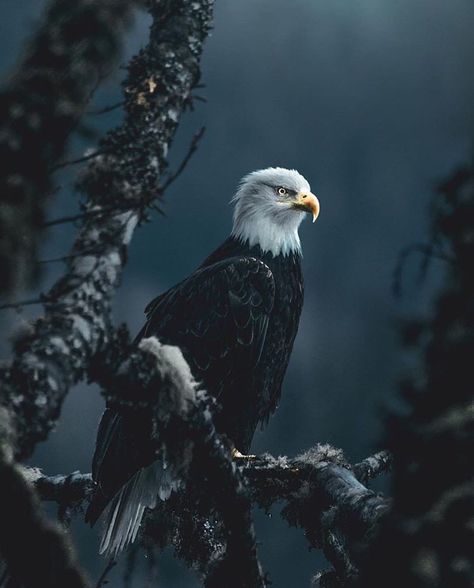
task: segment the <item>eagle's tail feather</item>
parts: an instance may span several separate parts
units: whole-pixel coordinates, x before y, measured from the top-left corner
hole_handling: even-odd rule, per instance
[[[114,557],[136,539],[145,509],[155,507],[158,495],[161,500],[166,500],[173,490],[177,489],[179,483],[161,459],[138,471],[116,494],[103,513],[104,528],[101,539],[100,548],[100,553],[110,557]]]

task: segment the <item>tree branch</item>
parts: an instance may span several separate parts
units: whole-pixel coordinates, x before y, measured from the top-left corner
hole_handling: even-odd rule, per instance
[[[109,133],[98,148],[106,153],[94,157],[82,178],[80,189],[86,194],[85,213],[113,211],[86,219],[73,247],[65,274],[48,293],[44,316],[35,323],[32,333],[16,346],[13,362],[0,368],[0,444],[3,450],[18,460],[30,455],[37,442],[45,439],[58,418],[64,398],[71,386],[85,376],[90,358],[108,343],[111,328],[110,303],[113,292],[118,285],[128,246],[143,211],[159,194],[159,180],[166,166],[166,156],[181,113],[194,85],[199,80],[199,59],[212,17],[212,0],[176,0],[171,3],[158,0],[151,0],[150,9],[153,19],[148,46],[131,61],[124,89],[126,115],[122,126]],[[19,268],[24,258],[34,250],[33,242],[26,247],[16,241],[14,235],[33,235],[42,221],[43,194],[49,193],[49,169],[61,156],[69,127],[76,121],[79,102],[82,110],[83,95],[60,96],[66,106],[70,103],[72,117],[62,118],[58,134],[52,133],[58,121],[53,117],[61,111],[56,102],[57,81],[64,79],[54,70],[53,94],[44,98],[44,104],[54,110],[38,111],[40,125],[24,132],[28,138],[16,164],[8,165],[12,158],[3,157],[14,177],[7,176],[4,193],[13,211],[0,219],[0,245],[2,257],[0,267],[8,287],[14,280],[16,273],[3,271],[2,265],[14,258]],[[70,550],[65,543],[55,544],[54,535],[34,531],[29,536],[28,556],[14,541],[0,546],[10,568],[20,579],[24,573],[35,574],[36,585],[57,585],[57,579],[47,575],[48,570],[34,559],[36,553],[55,548],[57,570],[65,569],[70,575],[69,581],[59,581],[64,586],[81,586],[80,573],[66,556]],[[120,27],[120,19],[129,13],[130,3],[119,0],[99,2],[77,2],[73,11],[70,2],[56,0],[51,15],[55,35],[65,23],[70,30],[81,31],[81,48],[94,51],[82,36],[84,27],[71,25],[70,16],[93,12],[87,20],[87,30],[98,30],[106,37],[100,46],[109,54]],[[17,519],[25,520],[25,528],[39,529],[37,509],[29,507],[28,495],[19,493],[2,522],[3,538],[19,537]],[[86,73],[84,87],[88,88],[88,78],[94,79],[94,70],[74,50],[66,45],[64,51],[66,70],[64,80],[78,66]],[[35,116],[35,109],[28,102],[19,120],[28,125]],[[150,79],[160,80],[158,91],[151,92]],[[28,81],[19,77],[21,91],[29,89]],[[41,169],[41,177],[29,177],[28,172]],[[30,58],[34,63],[42,53],[35,50]],[[97,14],[104,20],[91,27]],[[113,23],[112,32],[104,28],[104,23]],[[42,41],[47,42],[50,30],[46,29]],[[7,218],[14,218],[13,228],[6,223]],[[20,555],[24,571],[19,569],[17,559]],[[15,99],[15,90],[3,100]],[[99,250],[96,254],[84,254],[92,248]],[[10,137],[8,128],[2,136]],[[38,164],[31,168],[31,160]]]
[[[283,500],[286,504],[282,513],[287,522],[303,527],[311,544],[323,550],[327,558],[334,566],[337,577],[346,580],[355,578],[358,573],[347,552],[360,559],[358,544],[365,535],[373,533],[381,517],[388,510],[389,502],[364,486],[356,479],[354,472],[361,468],[359,463],[351,469],[344,461],[340,452],[327,445],[318,445],[302,455],[292,459],[282,456],[276,458],[268,454],[250,460],[238,468],[249,499],[267,510],[272,504]],[[198,447],[193,467],[200,476],[193,478],[191,472],[188,484],[192,489],[192,496],[188,497],[194,519],[198,520],[196,496],[208,491],[213,500],[224,496],[225,503],[220,504],[221,513],[231,513],[239,519],[239,524],[250,525],[250,520],[234,505],[235,494],[229,493],[226,480],[232,479],[233,473],[228,469],[229,453],[209,426],[201,421],[198,426],[195,412],[188,424],[194,431],[188,431],[188,439],[195,439]],[[76,472],[68,476],[55,476],[51,478],[35,473],[34,483],[41,497],[46,500],[62,501],[70,498],[74,504],[89,498],[94,488],[90,474],[80,474]],[[218,587],[224,578],[234,575],[248,560],[240,556],[240,565],[229,572],[229,563],[223,565],[218,576],[206,585]],[[159,517],[155,526],[148,524],[145,531],[152,534],[157,526],[163,534],[165,527],[162,510],[151,514],[151,518]],[[189,520],[185,531],[188,541],[202,541],[202,527],[189,528]],[[183,509],[183,503],[178,504],[171,500],[169,507],[175,517],[179,518],[178,512]],[[372,468],[372,477],[382,472],[383,468]],[[208,479],[204,486],[202,480],[204,470]],[[200,440],[206,437],[210,440],[199,446]],[[386,454],[383,459],[386,468],[389,460]],[[374,456],[360,463],[373,462]],[[345,544],[336,536],[341,532]],[[238,531],[237,536],[241,542],[242,531]],[[215,555],[211,548],[208,558]],[[200,562],[200,566],[205,569],[206,565]],[[220,479],[214,478],[218,471]],[[239,582],[243,581],[241,576],[237,576]],[[189,487],[183,494],[188,495]],[[221,490],[215,493],[216,486]],[[74,490],[71,494],[71,483]]]
[[[125,100],[120,100],[120,101],[110,105],[95,110],[91,110],[85,113],[88,115],[101,115],[115,110],[123,106],[125,102],[123,101]]]
[[[381,451],[371,456],[368,457],[358,464],[355,464],[353,469],[355,475],[361,483],[366,484],[371,479],[390,470],[392,465],[392,455],[387,451]]]
[[[162,344],[154,337],[141,340],[138,350],[133,353],[123,341],[117,347],[122,355],[112,361],[106,356],[100,357],[100,365],[92,372],[105,391],[108,406],[120,412],[139,410],[144,419],[150,419],[153,431],[157,431],[157,438],[149,441],[155,444],[155,455],[166,459],[168,476],[174,488],[186,487],[185,493],[194,494],[193,510],[218,514],[225,532],[223,548],[202,565],[205,578],[205,585],[209,588],[227,587],[258,588],[266,585],[257,556],[255,537],[250,512],[250,505],[240,473],[232,459],[227,441],[217,434],[212,421],[212,401],[199,389],[179,348]],[[202,540],[195,535],[196,541]]]
[[[52,501],[69,506],[73,506],[86,500],[88,500],[94,489],[95,485],[90,474],[82,474],[76,471],[66,475],[45,476],[40,470],[33,468],[22,467],[21,472],[28,483],[34,485],[39,497],[45,501]]]
[[[161,192],[164,193],[169,186],[183,173],[189,162],[196,151],[199,143],[203,136],[205,131],[204,125],[198,132],[196,132],[192,139],[188,150],[186,154],[181,163],[176,171],[170,175],[161,188]]]
[[[165,158],[184,104],[199,78],[199,60],[203,42],[211,24],[212,0],[180,0],[171,4],[156,0],[151,3],[150,10],[154,19],[150,34],[150,43],[130,64],[128,77],[124,85],[126,117],[122,126],[109,133],[101,143],[100,150],[107,152],[93,159],[82,178],[80,186],[87,196],[85,213],[116,208],[119,212],[87,219],[74,245],[66,273],[49,293],[45,316],[36,323],[34,332],[9,366],[3,367],[0,373],[2,403],[12,409],[17,434],[15,450],[17,457],[27,456],[38,441],[46,437],[58,416],[62,402],[70,386],[85,375],[89,359],[108,341],[110,325],[110,297],[118,284],[125,259],[124,254],[140,217],[139,211],[148,205],[159,192],[159,178],[166,165]],[[82,252],[90,250],[92,245],[101,252],[96,254],[80,256]],[[150,79],[158,80],[156,90],[150,91]]]
[[[78,158],[72,160],[68,160],[60,162],[51,167],[51,172],[54,172],[60,169],[70,166],[75,165],[89,161],[100,155],[103,152],[99,151],[95,151],[85,155]]]

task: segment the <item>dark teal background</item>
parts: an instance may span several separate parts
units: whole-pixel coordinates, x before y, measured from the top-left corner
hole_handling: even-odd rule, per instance
[[[189,273],[228,235],[231,225],[230,199],[240,177],[251,170],[272,165],[295,167],[306,176],[321,202],[321,216],[315,225],[305,222],[301,230],[306,288],[305,305],[280,408],[265,431],[257,433],[253,450],[294,455],[317,442],[328,442],[342,448],[351,460],[361,459],[375,448],[383,432],[383,409],[394,402],[398,381],[412,364],[399,345],[396,326],[400,317],[430,311],[429,302],[443,269],[436,261],[423,287],[416,285],[416,259],[407,264],[405,296],[397,301],[390,292],[396,258],[402,246],[427,238],[427,207],[437,181],[471,158],[474,123],[474,5],[471,0],[291,0],[217,0],[215,26],[203,56],[203,88],[197,92],[208,99],[184,117],[170,159],[177,166],[194,132],[204,123],[208,131],[187,170],[167,193],[163,206],[167,217],[158,216],[136,233],[115,306],[116,321],[126,321],[134,333],[141,326],[144,306],[152,297]],[[89,469],[102,401],[97,389],[79,385],[69,397],[56,431],[37,451],[32,461],[52,474]],[[325,563],[313,552],[309,552],[301,531],[287,528],[274,508],[272,517],[256,514],[262,561],[276,588],[309,586],[310,576]],[[26,37],[33,30],[45,2],[0,0],[0,64],[6,76],[12,69]],[[159,562],[159,585],[168,588],[197,586],[194,577],[166,555]],[[95,580],[104,564],[96,554],[96,534],[77,522],[73,525],[82,556]],[[57,179],[64,188],[51,205],[51,218],[75,210],[77,197],[70,189],[76,170],[69,169]],[[45,238],[43,258],[65,255],[75,232],[72,226],[53,229]],[[2,356],[8,357],[7,338],[21,322],[35,316],[40,311],[30,307],[22,314],[2,313]],[[127,37],[123,63],[147,40],[148,18],[141,15]],[[118,68],[96,96],[96,108],[120,100],[119,83],[122,73]],[[99,134],[121,121],[119,110],[105,116],[86,118]],[[80,156],[95,141],[76,138],[69,156]],[[61,266],[52,264],[44,272],[43,290],[61,273]],[[122,585],[119,568],[110,575],[111,587]]]

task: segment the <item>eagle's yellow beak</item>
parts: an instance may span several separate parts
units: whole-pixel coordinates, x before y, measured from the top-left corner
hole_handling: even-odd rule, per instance
[[[293,206],[298,209],[306,212],[312,214],[313,222],[314,223],[318,217],[320,212],[320,204],[318,198],[313,194],[309,192],[300,192],[296,197]]]

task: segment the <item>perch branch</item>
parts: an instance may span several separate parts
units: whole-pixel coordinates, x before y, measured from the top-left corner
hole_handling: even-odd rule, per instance
[[[282,456],[276,458],[266,454],[249,461],[239,469],[249,499],[267,510],[271,504],[282,500],[287,502],[282,514],[288,521],[304,527],[312,544],[322,548],[327,558],[333,565],[339,577],[352,578],[356,576],[356,569],[349,558],[346,549],[333,531],[341,532],[348,541],[360,540],[361,536],[373,530],[389,506],[388,501],[362,485],[356,478],[354,472],[361,469],[359,464],[351,468],[343,462],[339,452],[326,445],[319,445],[300,456],[292,459]],[[197,431],[190,432],[190,439],[209,439],[202,444],[195,466],[201,472],[220,472],[221,480],[212,479],[213,499],[216,487],[223,489],[227,475],[230,480],[233,474],[227,469],[229,461],[228,453],[208,425],[194,415],[192,427]],[[76,472],[68,476],[40,476],[35,479],[36,488],[44,500],[62,501],[70,495],[75,503],[81,500],[88,500],[93,489],[93,483],[90,474],[80,474]],[[311,535],[320,534],[321,513],[330,509],[342,511],[331,516],[327,531],[319,542],[311,540]],[[370,477],[374,477],[387,467],[388,460],[386,455],[383,460],[385,464],[384,468],[372,467]],[[222,512],[236,513],[235,504],[221,505]],[[228,492],[220,491],[219,495],[230,501],[236,499]],[[374,456],[360,463],[373,462]],[[71,495],[71,484],[75,491]],[[355,521],[356,531],[352,528]]]

